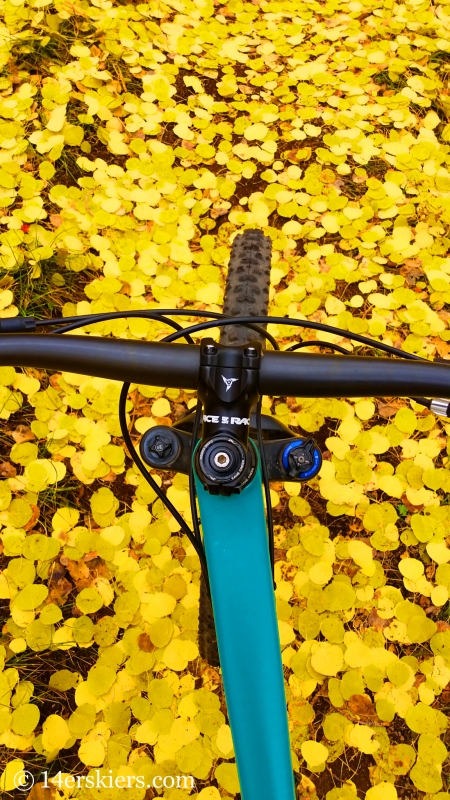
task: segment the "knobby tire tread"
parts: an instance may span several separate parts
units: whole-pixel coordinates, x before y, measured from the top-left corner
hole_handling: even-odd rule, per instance
[[[255,229],[249,229],[235,237],[231,253],[226,284],[223,312],[229,316],[264,316],[268,315],[271,260],[271,240],[260,231]],[[211,600],[202,574],[200,585],[199,626],[199,650],[201,658],[207,661],[210,666],[219,668],[220,662]],[[261,342],[264,349],[265,340],[263,336],[243,326],[231,325],[221,328],[220,343],[226,345],[243,345],[255,340]]]

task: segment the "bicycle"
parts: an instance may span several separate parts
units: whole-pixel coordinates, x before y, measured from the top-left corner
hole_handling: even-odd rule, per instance
[[[308,481],[319,473],[322,461],[320,451],[312,436],[298,436],[280,422],[261,413],[261,397],[265,394],[309,397],[408,396],[440,415],[450,417],[450,401],[426,399],[446,393],[450,386],[449,365],[426,361],[383,343],[316,322],[267,316],[271,242],[261,232],[249,230],[234,240],[223,314],[185,309],[171,309],[95,315],[48,320],[20,317],[0,320],[0,365],[33,367],[76,372],[124,382],[120,398],[119,415],[125,445],[138,468],[175,517],[198,554],[202,568],[199,645],[201,655],[216,667],[220,663],[243,800],[293,800],[295,794],[281,656],[273,589],[274,547],[269,481]],[[172,427],[152,427],[142,436],[139,456],[128,431],[125,405],[130,383],[161,385],[198,392],[198,406]],[[99,321],[132,315],[162,321],[176,329],[160,343],[58,335]],[[335,333],[404,360],[353,356],[342,346],[320,341],[300,342],[282,353],[265,326],[270,322]],[[150,474],[146,466],[189,474],[193,532]],[[222,332],[219,344],[209,337],[194,345],[192,335],[219,325]],[[336,350],[342,355],[300,354],[293,351],[311,344]],[[184,316],[206,317],[206,321],[184,328],[173,317]],[[35,335],[39,329],[53,325],[57,330],[54,334]],[[274,350],[264,350],[264,341],[270,341]],[[264,508],[262,485],[266,496],[266,512]],[[184,336],[186,344],[175,343]]]

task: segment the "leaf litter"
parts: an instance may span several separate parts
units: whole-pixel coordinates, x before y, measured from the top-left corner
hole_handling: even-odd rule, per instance
[[[34,313],[38,317],[173,307],[220,311],[232,240],[245,227],[259,227],[272,239],[271,313],[335,325],[428,358],[448,358],[450,337],[450,47],[448,3],[335,0],[212,3],[207,0],[177,0],[126,5],[113,1],[3,0],[0,97],[0,316]],[[1,468],[0,494],[3,697],[0,738],[6,754],[0,785],[9,794],[21,769],[112,770],[118,774],[193,774],[200,800],[240,793],[219,674],[198,659],[199,562],[192,547],[129,461],[120,437],[117,383],[65,373],[56,375],[0,368]],[[412,401],[373,398],[334,400],[264,397],[264,410],[298,430],[314,433],[326,454],[320,476],[306,487],[278,483],[272,491],[276,528],[276,593],[294,764],[300,797],[322,800],[448,799],[447,729],[450,671],[449,426]],[[135,438],[156,424],[170,424],[196,402],[193,394],[159,387],[133,386],[126,405]],[[96,324],[82,333],[145,340],[161,338],[166,331],[160,322],[131,319]],[[184,476],[155,475],[186,520],[190,521],[188,486]],[[285,347],[298,339],[298,328],[269,326]],[[348,339],[321,333],[321,338],[361,353]],[[177,789],[164,793],[168,800],[181,798]],[[300,334],[316,350],[312,332]]]

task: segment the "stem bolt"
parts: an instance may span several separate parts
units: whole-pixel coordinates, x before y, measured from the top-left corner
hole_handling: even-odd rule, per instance
[[[250,357],[252,358],[257,356],[258,352],[256,348],[251,346],[246,348],[245,347],[244,354],[245,356]]]
[[[204,346],[204,353],[207,355],[214,355],[217,353],[217,349],[214,345],[210,344]]]

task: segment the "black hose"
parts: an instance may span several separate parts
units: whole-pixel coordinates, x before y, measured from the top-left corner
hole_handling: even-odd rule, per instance
[[[312,341],[303,341],[299,343],[293,345],[288,348],[283,352],[288,352],[295,351],[299,349],[308,347],[312,346],[332,349],[344,355],[352,355],[352,353],[341,346],[333,343],[329,343],[325,341],[317,340]]]
[[[258,444],[260,455],[261,466],[266,502],[266,507],[268,534],[268,540],[270,560],[272,572],[272,576],[274,579],[274,568],[275,564],[274,551],[274,541],[273,518],[270,491],[270,487],[263,443],[261,421],[261,397],[257,403],[256,417],[256,421]]]
[[[193,462],[195,450],[198,440],[202,411],[202,404],[199,402],[196,407],[192,434],[189,473],[189,488],[191,513],[193,522],[194,534],[198,541],[202,541],[199,521],[197,513],[196,498],[196,490],[193,469]]]
[[[166,318],[167,313],[173,316],[189,316],[206,317],[216,320],[227,319],[223,315],[217,312],[212,312],[178,309],[156,310],[148,311],[142,310],[122,312],[109,312],[97,314],[76,316],[46,320],[34,320],[35,327],[47,327],[59,325],[63,325],[63,327],[55,333],[66,333],[86,326],[116,319],[140,318],[154,320],[160,320],[170,324]],[[275,338],[261,327],[255,324],[245,323],[245,326],[253,330],[266,338],[272,345],[275,350],[280,350],[279,346]],[[183,330],[182,326],[173,322],[172,326],[178,330]],[[192,344],[192,340],[189,335],[188,341]]]
[[[346,338],[360,343],[390,354],[396,355],[406,359],[422,361],[425,360],[420,357],[381,342],[376,341],[358,334],[351,333],[335,327],[307,320],[300,320],[283,317],[276,317],[262,316],[260,317],[241,317],[221,319],[219,325],[224,326],[238,324],[246,324],[253,320],[255,324],[276,324],[300,327],[317,330]],[[190,334],[218,326],[215,322],[210,321],[208,322],[200,323],[190,326],[184,330]],[[171,334],[164,340],[168,342],[172,342],[179,338],[179,334]]]
[[[172,514],[195,549],[201,563],[202,568],[207,575],[207,569],[205,556],[202,544],[198,541],[181,515],[153,478],[140,458],[133,444],[128,428],[126,418],[126,401],[130,385],[129,383],[123,383],[119,401],[119,419],[122,435],[131,457],[143,476],[155,492],[157,496],[166,506]]]

